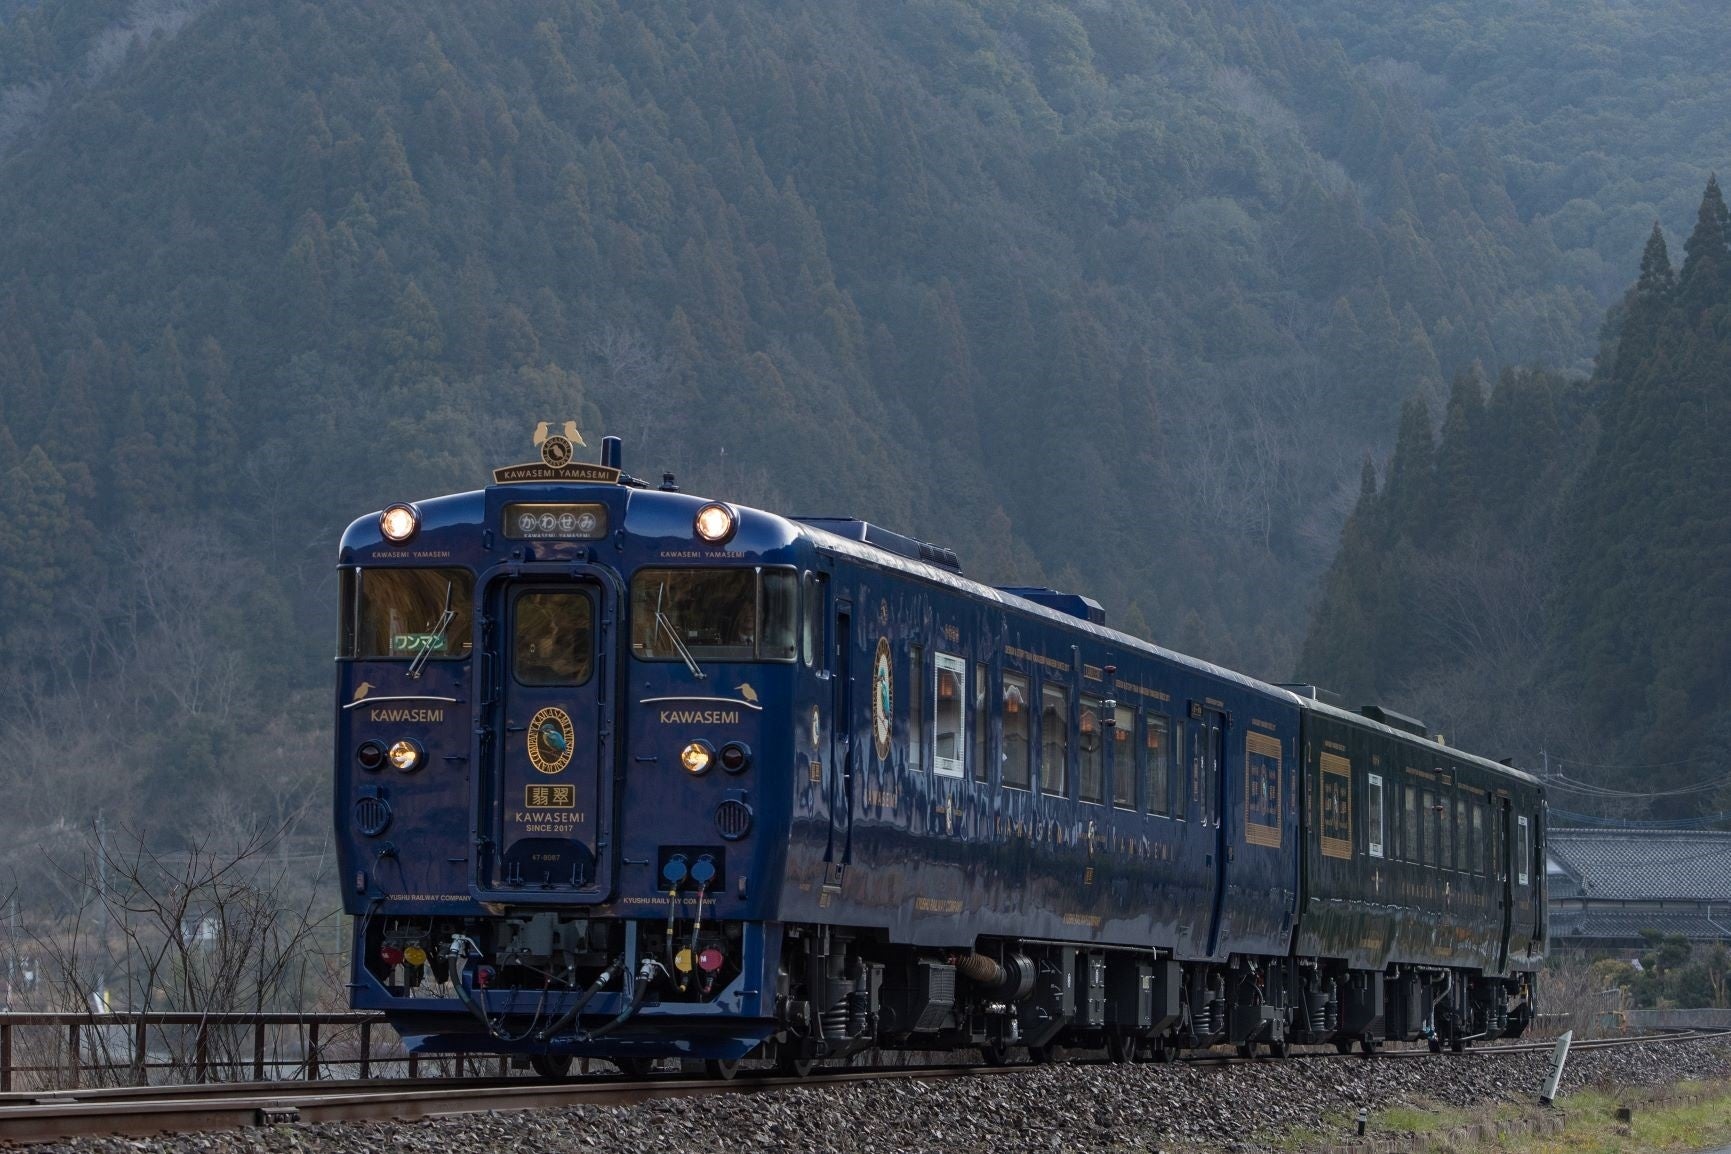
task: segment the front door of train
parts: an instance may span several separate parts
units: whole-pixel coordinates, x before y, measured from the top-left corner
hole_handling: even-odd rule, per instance
[[[489,834],[495,850],[483,860],[484,887],[494,894],[558,894],[564,901],[603,901],[611,891],[612,734],[609,651],[612,616],[609,591],[595,580],[512,580],[497,599],[488,634],[497,724],[492,736],[486,806],[492,808]]]

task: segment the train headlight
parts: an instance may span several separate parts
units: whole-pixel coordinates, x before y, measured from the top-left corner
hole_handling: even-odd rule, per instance
[[[388,757],[392,765],[398,770],[405,773],[412,772],[420,768],[423,761],[423,751],[417,743],[409,740],[400,740],[392,744],[388,752]]]
[[[732,774],[742,773],[750,764],[750,751],[748,746],[740,742],[730,742],[722,747],[719,757],[724,770]]]
[[[415,535],[419,527],[419,513],[412,505],[398,503],[390,506],[381,513],[379,524],[382,535],[394,544],[403,544]]]
[[[698,537],[711,544],[722,545],[732,537],[737,527],[737,516],[730,506],[716,501],[699,508],[694,521],[694,528]]]
[[[355,755],[357,763],[364,769],[370,771],[375,771],[381,768],[386,756],[386,751],[382,744],[376,741],[369,740],[362,743],[357,749]]]
[[[694,776],[706,773],[711,767],[715,759],[712,747],[706,742],[700,740],[689,743],[680,753],[680,762],[684,769]]]

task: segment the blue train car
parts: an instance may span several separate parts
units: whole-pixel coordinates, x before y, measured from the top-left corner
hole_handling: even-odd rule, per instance
[[[1403,926],[1426,918],[1419,888],[1342,915],[1330,886],[1341,885],[1339,789],[1324,795],[1317,733],[1380,734],[1384,726],[1110,630],[1088,598],[1041,589],[995,589],[967,579],[950,552],[855,520],[793,519],[642,484],[624,473],[612,438],[599,466],[574,462],[568,439],[547,438],[541,462],[498,471],[487,489],[394,506],[355,521],[344,535],[334,806],[353,941],[352,1005],[385,1012],[413,1050],[512,1052],[555,1074],[575,1055],[605,1057],[633,1070],[665,1056],[706,1059],[722,1075],[750,1056],[796,1071],[871,1047],[976,1048],[989,1060],[1088,1045],[1124,1058],[1220,1043],[1249,1047],[1422,1035],[1453,1040],[1506,1032],[1540,945],[1416,948],[1379,954],[1348,941],[1378,917]],[[1487,789],[1519,787],[1525,814],[1537,786],[1498,766]],[[1423,1013],[1385,1013],[1402,996]],[[1489,918],[1459,925],[1485,938]]]

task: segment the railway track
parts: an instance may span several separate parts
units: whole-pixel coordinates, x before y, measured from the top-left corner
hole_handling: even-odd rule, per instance
[[[0,1094],[0,1144],[19,1145],[98,1135],[138,1136],[300,1123],[376,1120],[413,1120],[460,1113],[521,1110],[572,1105],[628,1105],[659,1098],[768,1091],[803,1086],[836,1086],[887,1078],[950,1080],[1009,1076],[1032,1067],[928,1066],[820,1069],[803,1078],[743,1072],[730,1082],[689,1075],[668,1075],[648,1080],[615,1076],[593,1076],[559,1082],[528,1079],[375,1079],[366,1081],[258,1082]],[[1574,1050],[1606,1049],[1645,1043],[1708,1039],[1731,1035],[1731,1030],[1685,1031],[1574,1043]],[[1470,1049],[1458,1058],[1550,1051],[1552,1044],[1521,1043]],[[1182,1060],[1194,1065],[1233,1065],[1267,1060],[1206,1053]],[[1297,1060],[1364,1061],[1365,1055],[1314,1052],[1293,1054]],[[1403,1059],[1430,1056],[1428,1049],[1378,1050],[1373,1059]]]

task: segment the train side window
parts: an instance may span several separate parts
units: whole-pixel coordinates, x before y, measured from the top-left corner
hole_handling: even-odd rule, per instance
[[[1188,778],[1185,769],[1185,738],[1186,726],[1182,721],[1170,730],[1171,755],[1167,763],[1171,781],[1169,793],[1171,815],[1181,821],[1188,820]],[[1160,719],[1164,725],[1166,719],[1163,714]]]
[[[1402,860],[1417,863],[1421,860],[1419,851],[1418,792],[1408,783],[1403,783],[1401,790],[1404,802],[1404,816],[1401,855]]]
[[[1475,801],[1467,801],[1466,808],[1468,815],[1464,820],[1461,837],[1466,845],[1466,868],[1475,874],[1483,874],[1485,870],[1485,822],[1483,822],[1483,808]]]
[[[1278,848],[1282,842],[1283,786],[1283,750],[1280,742],[1266,733],[1252,731],[1245,734],[1245,773],[1244,837],[1249,844]],[[1350,831],[1350,807],[1345,796],[1343,778],[1340,818],[1345,828]],[[1340,844],[1341,856],[1350,856],[1350,832]],[[1218,781],[1211,783],[1211,792],[1218,792]]]
[[[1078,760],[1079,800],[1093,804],[1103,804],[1105,799],[1105,736],[1103,722],[1103,704],[1099,698],[1084,696],[1080,698],[1077,741],[1078,747]]]
[[[1032,711],[1029,681],[1026,675],[1005,671],[1003,675],[1002,700],[1002,783],[1005,787],[1026,790],[1031,788],[1030,752]]]
[[[1043,793],[1068,796],[1069,718],[1069,692],[1065,687],[1043,682],[1041,689],[1041,716],[1040,720],[1041,752],[1040,787]]]
[[[959,778],[965,776],[966,720],[964,692],[967,664],[962,658],[943,653],[934,653],[934,702],[933,721],[935,742],[934,769],[938,775]]]
[[[1171,723],[1167,715],[1150,713],[1145,717],[1143,738],[1144,774],[1143,799],[1147,812],[1168,817],[1171,812],[1171,780],[1172,776]]]
[[[807,571],[802,576],[804,611],[802,629],[802,651],[804,663],[809,668],[817,663],[823,650],[825,612],[824,581],[822,575]]]
[[[1473,860],[1470,853],[1470,828],[1468,823],[1467,810],[1468,802],[1464,796],[1456,794],[1454,821],[1455,822],[1454,839],[1456,863],[1455,868],[1462,872],[1469,872]]]
[[[359,568],[345,567],[340,570],[340,598],[338,659],[356,657],[358,623],[357,619],[358,599]]]
[[[1439,806],[1434,791],[1424,790],[1421,796],[1421,840],[1423,861],[1427,866],[1436,867],[1442,864],[1440,858],[1441,827]]]
[[[1124,706],[1116,706],[1114,712],[1114,723],[1111,736],[1112,762],[1111,766],[1113,803],[1116,807],[1130,809],[1136,808],[1137,750],[1135,727],[1136,717],[1134,710]]]
[[[1367,851],[1370,857],[1384,858],[1383,832],[1384,828],[1383,779],[1379,774],[1369,774],[1367,778]]]
[[[910,767],[922,773],[927,767],[927,753],[924,723],[925,682],[924,675],[924,653],[922,645],[909,645],[910,660],[908,734]]]
[[[976,662],[974,666],[972,744],[973,776],[976,781],[985,782],[990,779],[989,750],[990,687],[990,668],[985,662]]]
[[[798,588],[794,572],[790,570],[763,569],[759,584],[761,602],[758,613],[760,632],[758,651],[761,658],[766,660],[795,661],[797,653]]]
[[[1480,802],[1474,801],[1471,806],[1471,823],[1470,856],[1473,873],[1482,875],[1489,872],[1486,860],[1484,834],[1484,805]]]
[[[1523,887],[1528,885],[1531,853],[1529,818],[1521,814],[1518,818],[1519,837],[1518,842],[1519,857],[1517,868],[1517,883]]]
[[[1321,753],[1318,787],[1320,798],[1320,848],[1323,856],[1340,859],[1351,859],[1353,849],[1351,792],[1352,766],[1347,758],[1334,753]]]

